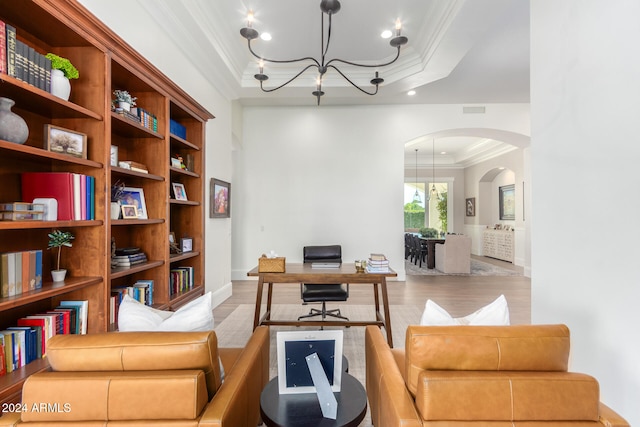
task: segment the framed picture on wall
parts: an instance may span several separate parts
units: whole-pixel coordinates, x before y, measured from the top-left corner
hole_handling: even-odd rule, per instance
[[[499,187],[499,212],[500,220],[515,220],[515,184],[508,185]]]
[[[230,218],[230,188],[231,184],[227,182],[213,178],[210,180],[210,218]]]
[[[467,217],[471,217],[475,216],[475,198],[467,198],[466,201],[466,215]]]

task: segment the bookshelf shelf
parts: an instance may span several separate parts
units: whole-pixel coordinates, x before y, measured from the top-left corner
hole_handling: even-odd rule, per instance
[[[73,81],[70,100],[66,101],[10,75],[0,73],[0,96],[15,100],[13,111],[26,121],[30,131],[28,140],[22,145],[0,140],[0,174],[4,182],[0,189],[0,203],[16,202],[22,199],[21,174],[28,172],[63,172],[91,176],[95,182],[95,220],[51,221],[0,221],[0,253],[43,249],[42,276],[48,280],[55,263],[55,254],[47,250],[48,234],[52,229],[70,230],[75,236],[72,248],[63,250],[60,264],[69,271],[64,283],[45,282],[41,289],[10,296],[0,295],[0,328],[12,327],[21,317],[55,308],[62,299],[88,301],[88,333],[110,331],[111,287],[129,286],[139,280],[153,280],[153,299],[156,306],[172,309],[204,293],[204,167],[205,125],[213,116],[204,108],[96,18],[76,0],[0,0],[0,20],[15,27],[17,40],[27,44],[40,54],[52,52],[69,59],[79,70],[81,78]],[[111,220],[109,216],[110,188],[118,180],[130,187],[143,189],[149,218],[145,220]],[[84,159],[44,150],[44,125],[53,125],[87,135],[87,155]],[[138,98],[137,105],[155,117],[156,131],[110,110],[114,89],[125,89]],[[19,401],[22,384],[29,375],[48,368],[47,360],[39,360],[0,378],[0,403]],[[129,268],[111,269],[109,255],[113,241],[120,247],[140,247],[151,261]],[[193,268],[195,288],[177,295],[170,294],[170,268]],[[192,236],[194,252],[173,259],[170,254],[169,236],[172,231],[177,236]],[[119,160],[130,160],[146,165],[151,173],[147,174],[111,166],[111,145],[117,146]],[[171,170],[169,160],[174,151],[193,159],[193,171]],[[171,199],[171,180],[183,183],[190,198],[189,202],[173,203]],[[186,139],[170,135],[170,119],[177,121],[186,129]]]
[[[200,256],[200,252],[198,251],[192,251],[194,252],[190,252],[179,254],[172,254],[170,257],[170,262],[172,263],[185,260],[196,257]]]
[[[193,206],[200,206],[200,202],[191,200],[180,200],[170,199],[170,204],[173,205]]]

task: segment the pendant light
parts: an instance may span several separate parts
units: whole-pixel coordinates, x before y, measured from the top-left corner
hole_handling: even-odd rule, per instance
[[[418,175],[417,169],[418,149],[415,149],[415,181],[416,189],[413,198],[413,203],[422,203],[418,190],[418,179],[417,175]]]
[[[433,138],[432,141],[432,186],[431,191],[427,193],[426,198],[427,201],[430,201],[431,199],[440,200],[440,195],[437,190],[435,184],[435,138]]]

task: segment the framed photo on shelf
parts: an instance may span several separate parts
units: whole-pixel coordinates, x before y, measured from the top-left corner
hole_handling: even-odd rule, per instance
[[[466,215],[467,217],[471,217],[475,216],[475,198],[467,198],[466,201]]]
[[[192,252],[193,250],[193,239],[190,237],[185,237],[181,239],[181,243],[180,247],[182,253]]]
[[[515,220],[515,184],[508,185],[499,187],[499,220]]]
[[[177,200],[181,200],[185,201],[188,200],[185,188],[183,184],[179,183],[172,183],[172,187],[175,199]]]
[[[174,232],[170,232],[169,235],[170,253],[173,254],[178,254],[183,253],[178,245],[175,234]]]
[[[121,200],[124,205],[132,205],[136,207],[137,211],[137,215],[138,219],[148,219],[148,215],[145,201],[144,192],[142,188],[129,187],[122,187],[122,196]]]
[[[212,178],[210,182],[210,218],[230,218],[230,190],[231,184],[227,182],[213,178]]]
[[[83,133],[49,124],[45,124],[44,128],[45,148],[49,151],[57,153],[64,154],[79,158],[86,159],[87,157],[87,135]]]
[[[122,218],[125,219],[138,219],[138,210],[136,206],[134,205],[122,205],[121,208],[122,214]]]
[[[112,145],[110,147],[110,165],[116,167],[118,166],[118,146]]]

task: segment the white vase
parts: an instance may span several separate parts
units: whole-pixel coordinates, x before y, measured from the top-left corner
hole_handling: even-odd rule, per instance
[[[52,277],[54,282],[63,282],[65,279],[66,274],[67,270],[65,269],[62,269],[58,270],[53,270],[51,271]]]
[[[119,107],[128,112],[130,112],[130,109],[131,105],[129,102],[119,101],[118,103]]]
[[[120,218],[121,210],[121,205],[117,202],[111,202],[110,205],[110,219],[115,220],[119,219]]]
[[[69,100],[71,86],[68,78],[66,78],[61,70],[53,69],[51,71],[51,85],[50,90],[51,94],[65,100]]]

